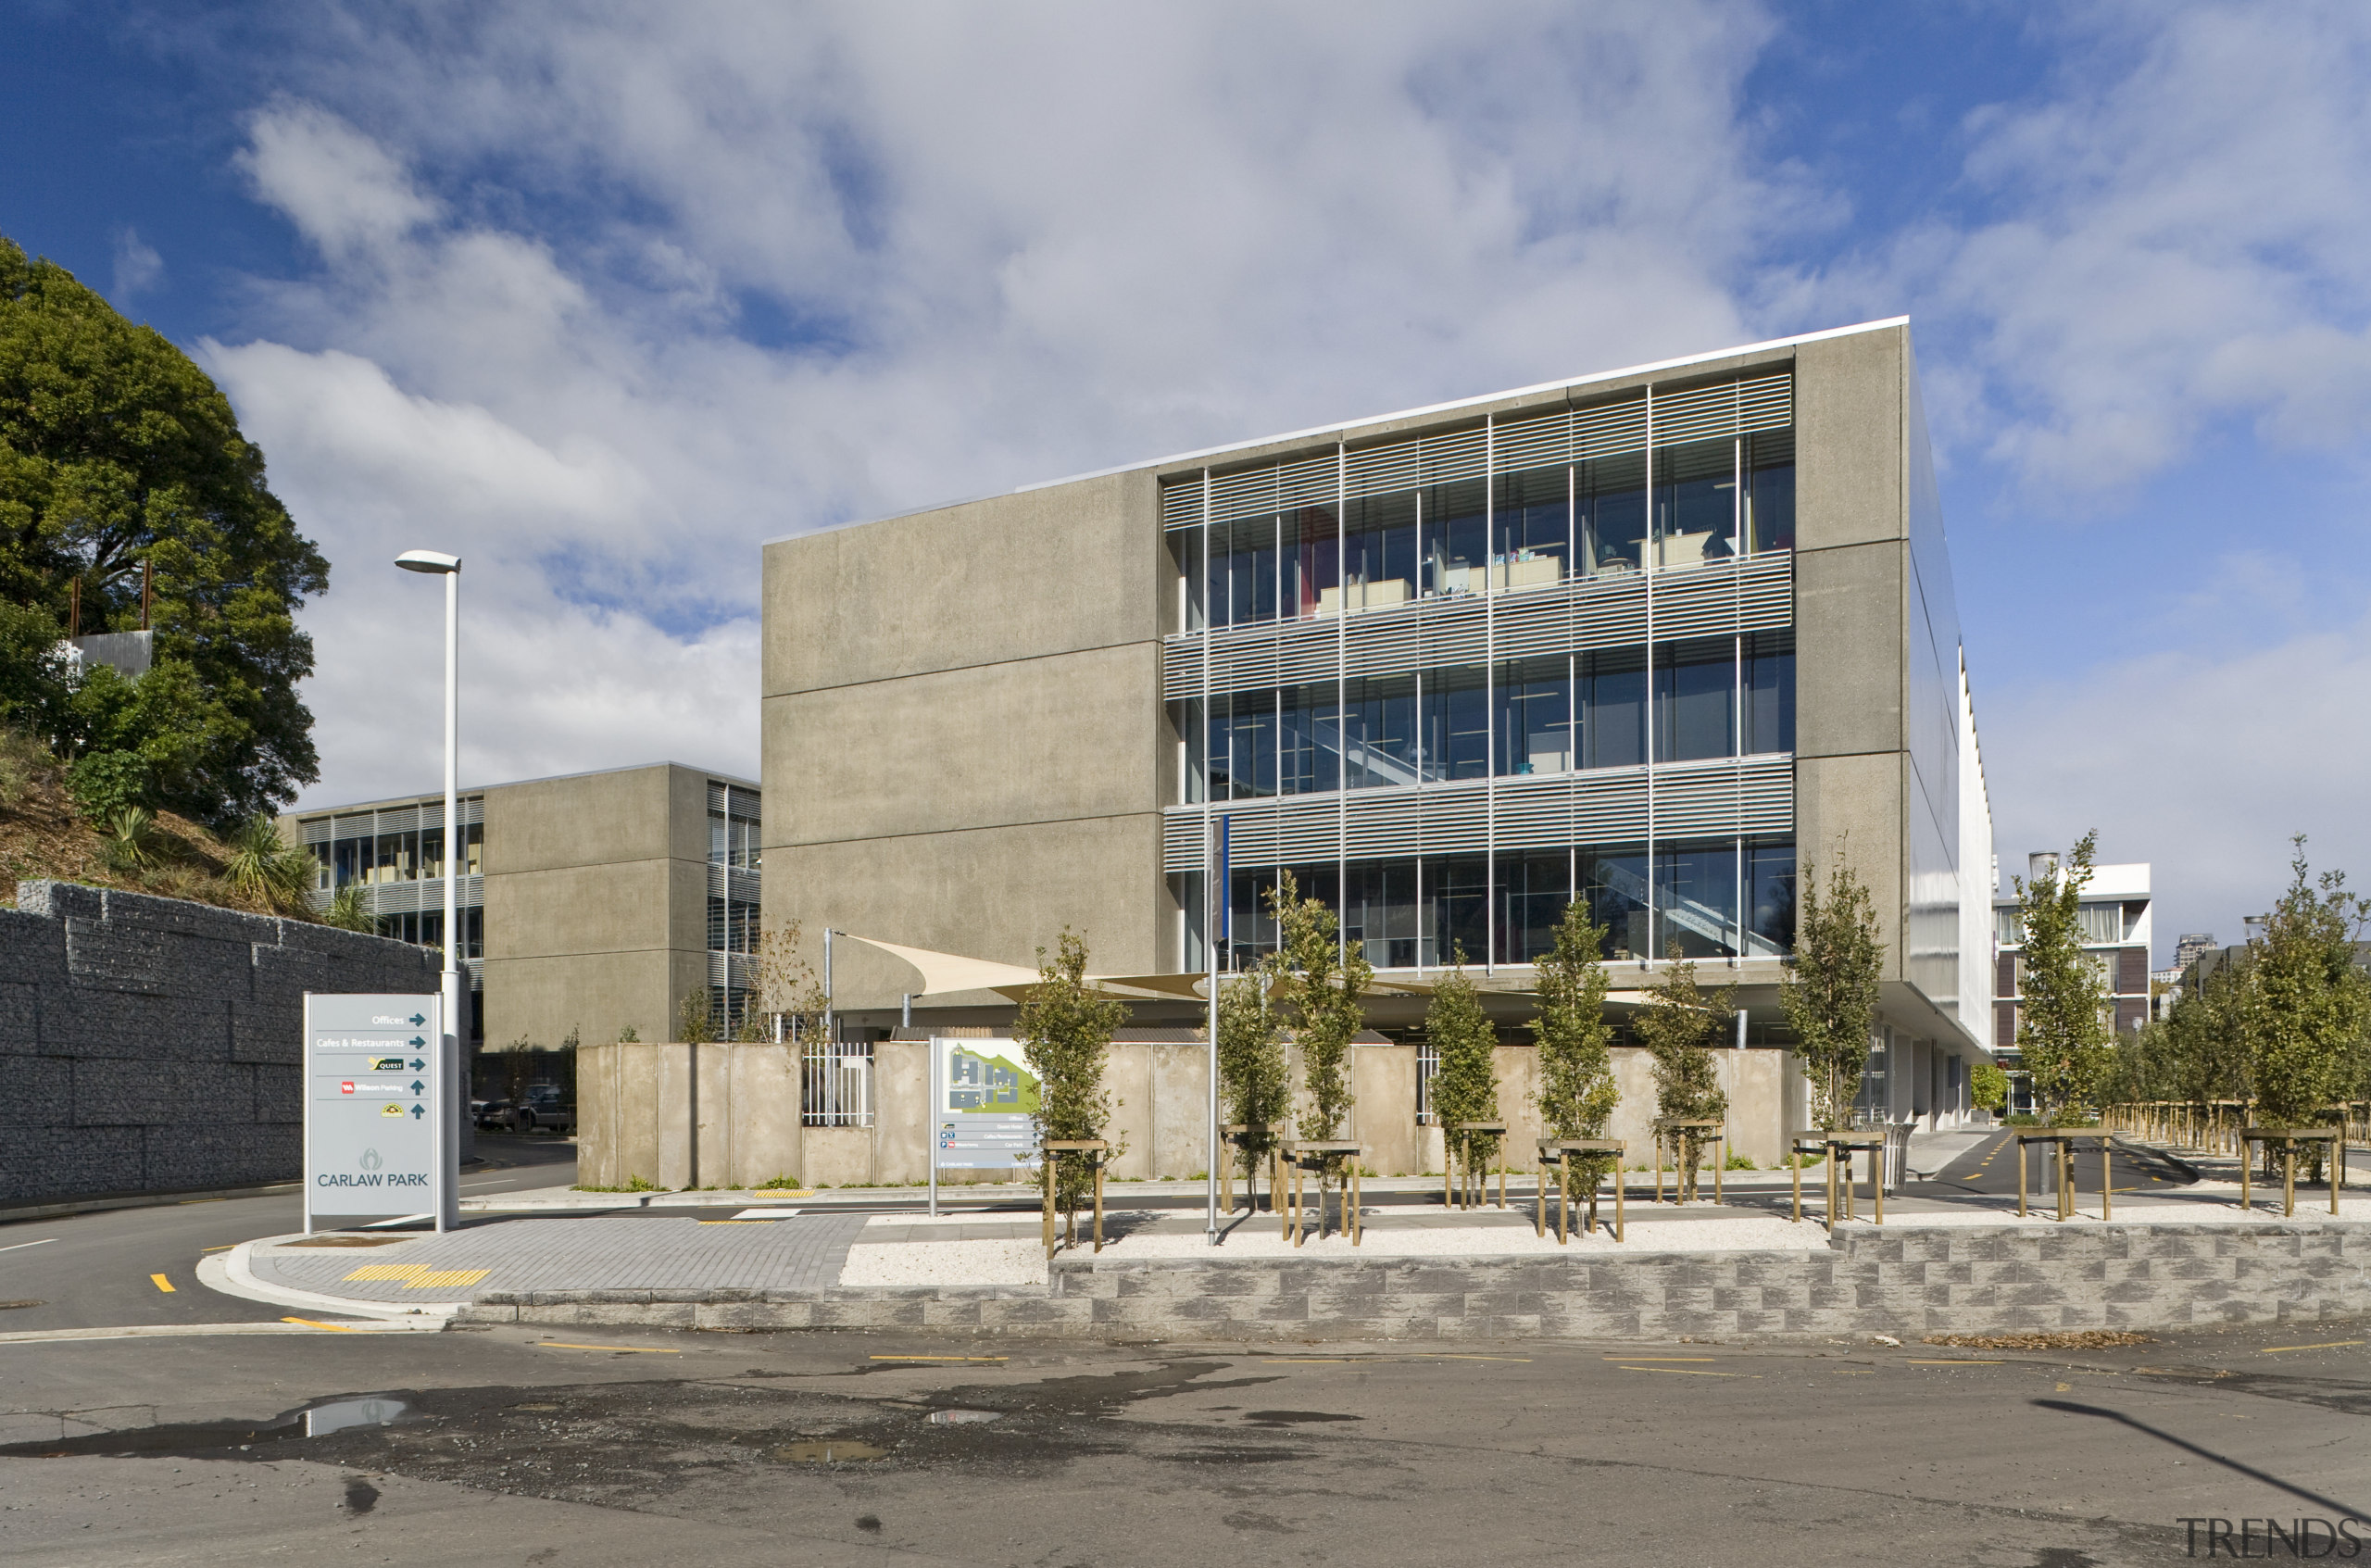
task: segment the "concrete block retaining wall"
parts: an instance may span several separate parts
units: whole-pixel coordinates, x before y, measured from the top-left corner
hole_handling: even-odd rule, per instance
[[[296,1179],[302,1156],[302,997],[307,991],[433,992],[438,984],[436,955],[402,942],[171,899],[53,882],[21,884],[16,909],[0,909],[0,1203],[238,1185]]]
[[[1047,1287],[489,1292],[463,1311],[458,1322],[632,1325],[693,1329],[885,1329],[1124,1339],[1245,1340],[1533,1337],[1655,1341],[1790,1339],[2079,1329],[2167,1329],[2230,1323],[2343,1318],[2371,1313],[2371,1224],[2341,1223],[2264,1225],[2114,1225],[1855,1229],[1806,1251],[1298,1261],[1058,1259]]]

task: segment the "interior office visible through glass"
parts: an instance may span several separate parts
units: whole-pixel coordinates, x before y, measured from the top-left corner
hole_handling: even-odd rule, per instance
[[[1635,844],[1467,855],[1311,863],[1288,867],[1302,898],[1314,897],[1337,913],[1341,941],[1356,946],[1377,970],[1443,967],[1461,949],[1468,962],[1530,963],[1550,949],[1566,905],[1577,896],[1603,934],[1604,960],[1776,958],[1792,951],[1795,922],[1795,848],[1790,839],[1730,839]],[[1229,874],[1230,967],[1247,969],[1277,947],[1277,930],[1269,900],[1281,868],[1236,866]],[[1172,878],[1179,899],[1198,921],[1200,872]],[[1187,949],[1198,960],[1199,937],[1189,937]]]
[[[376,927],[380,935],[442,951],[443,914],[441,910],[425,911],[384,914],[376,917]],[[483,958],[483,911],[482,908],[464,908],[459,913],[464,937],[460,957],[466,960]]]
[[[1653,495],[1649,496],[1649,455],[1636,452],[1543,466],[1481,480],[1449,483],[1221,521],[1172,533],[1169,548],[1183,583],[1180,624],[1184,631],[1386,608],[1416,600],[1518,592],[1579,578],[1692,567],[1792,548],[1794,534],[1793,432],[1783,430],[1663,445],[1653,456]]]
[[[1356,678],[1228,694],[1171,704],[1171,719],[1184,744],[1180,797],[1186,805],[1293,795],[1638,765],[1647,759],[1650,684],[1646,648],[1629,647],[1426,670],[1413,675]],[[1782,630],[1656,645],[1652,685],[1656,761],[1672,762],[1792,751],[1796,734],[1793,633]]]
[[[343,836],[308,846],[316,862],[315,887],[331,891],[354,884],[371,884],[442,878],[445,831],[441,827]],[[461,830],[465,876],[482,873],[483,824],[466,824]]]

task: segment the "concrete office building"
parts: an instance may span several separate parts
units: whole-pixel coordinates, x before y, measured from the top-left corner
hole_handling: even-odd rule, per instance
[[[1215,840],[1225,824],[1234,965],[1274,942],[1261,896],[1283,871],[1331,904],[1380,974],[1374,1025],[1403,1032],[1422,1015],[1424,979],[1461,950],[1509,1024],[1529,1017],[1529,964],[1576,893],[1609,927],[1623,1002],[1678,959],[1741,989],[1749,1044],[1783,1043],[1775,990],[1792,936],[1798,875],[1845,856],[1875,891],[1887,938],[1885,1115],[1951,1118],[1964,1106],[1964,1070],[1988,1041],[1990,824],[1908,324],[1896,320],[1203,451],[766,546],[761,771],[769,781],[767,918],[1022,965],[1066,923],[1087,935],[1096,972],[1149,977],[1203,967]],[[839,1004],[859,1023],[889,1024],[915,971],[848,944],[839,958]],[[1011,1016],[1005,997],[925,997],[915,1020],[994,1024]],[[1139,1020],[1190,1022],[1193,1002],[1147,997]]]
[[[2080,913],[2085,951],[2097,966],[2115,1032],[2121,1034],[2140,1028],[2152,1015],[2150,958],[2153,938],[2150,862],[2095,865],[2081,893]],[[2021,904],[2012,890],[1996,890],[1994,905],[1995,936],[1993,1045],[2000,1063],[2011,1073],[2013,1112],[2031,1110],[2031,1096],[2016,1046],[2024,969]],[[2026,881],[2056,874],[2064,858],[2055,851],[2028,855]]]
[[[671,762],[471,789],[461,796],[463,952],[479,1001],[477,1037],[496,1051],[522,1039],[543,1048],[559,1046],[573,1031],[584,1041],[611,1040],[626,1028],[649,1040],[671,1038],[681,999],[705,988],[719,1017],[738,1017],[747,1003],[760,894],[758,789],[746,781]],[[340,888],[357,884],[382,934],[434,947],[442,946],[444,823],[442,792],[295,814],[283,827],[317,857],[316,902],[325,906]]]

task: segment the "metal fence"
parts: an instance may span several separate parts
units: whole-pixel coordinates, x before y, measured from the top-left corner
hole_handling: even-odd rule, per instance
[[[874,1061],[872,1042],[815,1042],[808,1043],[802,1054],[802,1124],[809,1126],[868,1127],[874,1124],[873,1077]]]

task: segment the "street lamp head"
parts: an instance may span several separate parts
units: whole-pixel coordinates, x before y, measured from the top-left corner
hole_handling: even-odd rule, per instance
[[[395,558],[395,564],[402,569],[417,572],[435,574],[457,573],[460,569],[461,562],[458,557],[429,550],[409,550]]]

